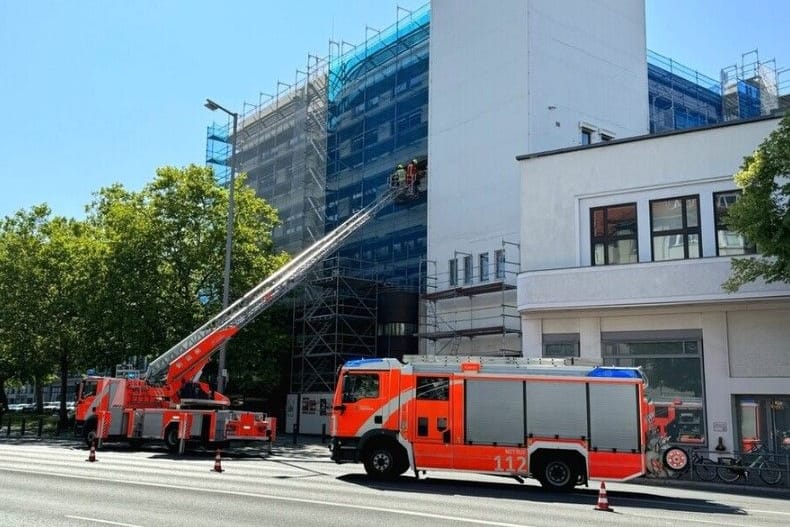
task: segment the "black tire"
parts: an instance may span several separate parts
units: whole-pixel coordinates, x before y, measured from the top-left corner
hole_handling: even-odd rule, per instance
[[[572,463],[566,457],[555,457],[547,460],[540,468],[537,478],[543,487],[548,490],[559,491],[567,491],[573,489],[579,477]]]
[[[717,464],[708,459],[703,458],[696,460],[693,466],[694,474],[699,480],[706,481],[713,481],[717,476]]]
[[[180,440],[178,437],[178,427],[176,423],[167,427],[164,436],[164,442],[167,448],[170,453],[177,453],[179,449]]]
[[[392,444],[387,442],[379,442],[366,449],[363,461],[365,469],[368,475],[375,479],[391,479],[401,474],[399,471],[403,466]]]
[[[83,428],[83,439],[88,447],[94,444],[98,437],[97,434],[97,419],[89,419],[85,424]]]
[[[737,467],[721,466],[717,468],[717,474],[719,478],[723,481],[728,483],[732,483],[738,480],[741,476],[742,469]]]
[[[780,483],[782,479],[782,469],[778,464],[772,461],[763,461],[758,468],[759,478],[768,485],[776,485]]]

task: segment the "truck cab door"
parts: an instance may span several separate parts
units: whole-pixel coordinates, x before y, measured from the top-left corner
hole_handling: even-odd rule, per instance
[[[452,458],[450,398],[450,376],[416,376],[414,409],[411,426],[415,457],[415,461],[418,468],[452,468]]]
[[[387,417],[387,391],[389,375],[387,371],[355,371],[347,371],[341,378],[342,388],[339,392],[334,402],[332,435],[339,437],[360,437],[369,430],[383,428],[384,422]]]

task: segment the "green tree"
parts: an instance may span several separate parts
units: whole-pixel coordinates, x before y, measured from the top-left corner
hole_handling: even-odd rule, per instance
[[[87,350],[90,346],[85,329],[90,323],[83,307],[89,303],[94,288],[91,277],[100,261],[90,229],[84,222],[52,216],[47,205],[40,205],[6,218],[0,227],[0,371],[0,382],[13,378],[20,382],[33,382],[36,387],[36,402],[40,412],[42,408],[41,386],[50,380],[58,367],[60,371],[62,394],[66,393],[68,374],[78,350]],[[65,398],[61,396],[61,416],[65,422]]]
[[[228,197],[227,189],[215,183],[211,169],[193,165],[181,169],[170,167],[159,168],[155,179],[140,192],[131,192],[118,185],[100,190],[88,210],[89,220],[99,232],[108,250],[101,298],[98,302],[102,316],[103,326],[99,339],[107,351],[97,359],[96,366],[105,370],[131,357],[157,357],[221,310]],[[287,254],[275,254],[271,234],[278,221],[275,209],[256,196],[240,175],[234,188],[235,211],[230,301],[241,295],[287,261]],[[275,359],[269,348],[261,344],[239,346],[236,341],[245,338],[243,332],[229,344],[228,356],[237,359],[227,365],[234,376],[233,364],[243,368],[250,374],[267,371]],[[248,330],[254,332],[264,327],[272,340],[279,340],[284,332],[280,324],[272,324],[269,313],[264,313]]]
[[[767,282],[790,282],[790,113],[781,120],[777,129],[768,136],[750,156],[745,157],[739,171],[734,177],[736,183],[743,191],[741,198],[729,209],[727,217],[728,226],[756,244],[761,257],[733,258],[731,265],[731,275],[722,286],[727,292],[736,292],[742,285],[761,278]]]

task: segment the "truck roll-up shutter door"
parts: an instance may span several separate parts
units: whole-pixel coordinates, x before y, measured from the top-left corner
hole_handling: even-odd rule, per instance
[[[600,450],[638,451],[640,446],[637,389],[634,384],[605,384],[589,383],[590,401],[590,434],[591,448]]]
[[[524,431],[523,382],[515,380],[466,380],[465,385],[465,442],[475,444],[519,445],[524,444]]]
[[[575,382],[548,382],[528,381],[526,385],[527,433],[532,437],[577,439],[588,436],[587,423],[587,412],[585,383]]]

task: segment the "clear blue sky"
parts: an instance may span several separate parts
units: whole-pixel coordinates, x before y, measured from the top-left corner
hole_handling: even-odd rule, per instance
[[[245,101],[256,103],[260,92],[274,92],[278,80],[292,82],[296,69],[303,69],[308,53],[326,57],[330,38],[358,44],[366,38],[366,26],[383,29],[396,21],[397,6],[415,10],[426,0],[231,0],[224,2],[202,0],[130,1],[80,0],[0,0],[0,217],[46,201],[56,214],[81,217],[93,191],[117,181],[136,191],[153,178],[156,167],[205,162],[205,127],[214,119],[223,121],[223,114],[210,112],[202,106],[207,96],[233,111],[243,112]],[[717,79],[720,68],[740,61],[742,53],[758,48],[761,60],[776,58],[779,66],[790,66],[790,8],[784,0],[756,0],[739,10],[725,0],[647,0],[647,47]]]

